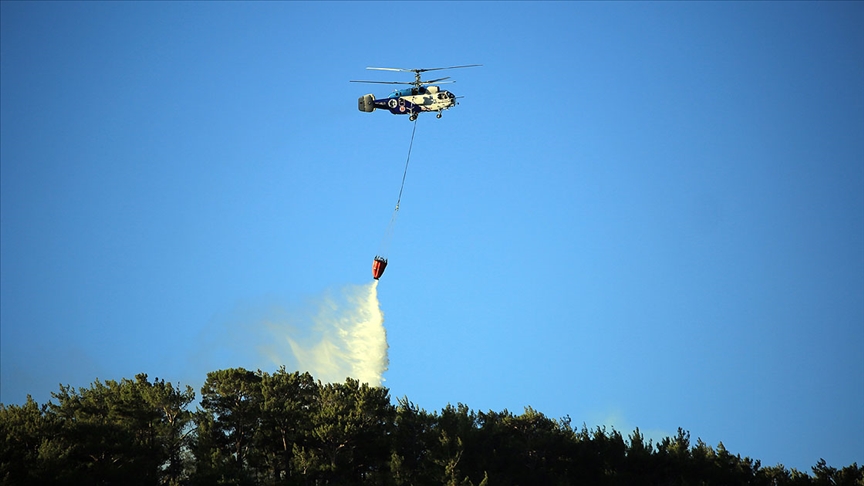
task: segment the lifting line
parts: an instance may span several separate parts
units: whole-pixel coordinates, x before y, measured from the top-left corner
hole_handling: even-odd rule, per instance
[[[401,199],[407,174],[413,142],[416,131],[417,120],[415,118],[407,157],[396,205],[392,216],[381,242],[379,246],[379,255],[383,256],[387,254],[390,240],[392,239],[395,223],[400,207]]]
[[[414,121],[414,126],[412,132],[411,140],[409,146],[408,154],[399,193],[396,204],[395,211],[399,210],[402,194],[404,188],[405,180],[407,175],[408,165],[409,165],[411,152],[413,145],[414,136],[416,132],[417,118]]]

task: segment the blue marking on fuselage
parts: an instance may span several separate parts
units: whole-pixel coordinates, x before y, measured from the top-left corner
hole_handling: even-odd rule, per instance
[[[383,99],[376,99],[373,103],[376,108],[389,111],[393,114],[400,115],[405,115],[409,114],[413,111],[417,112],[421,111],[417,106],[410,102],[410,101],[394,97],[391,97]],[[397,100],[396,107],[391,108],[389,103],[393,100]]]

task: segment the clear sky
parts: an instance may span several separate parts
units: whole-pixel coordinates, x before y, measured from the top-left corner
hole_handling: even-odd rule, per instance
[[[141,373],[199,387],[209,371],[234,366],[275,370],[251,335],[276,313],[290,314],[299,333],[328,296],[371,281],[371,263],[393,211],[412,129],[407,117],[357,111],[357,98],[367,92],[386,97],[390,86],[348,83],[349,79],[411,80],[410,74],[366,71],[367,66],[414,68],[479,63],[484,67],[448,71],[461,104],[441,118],[421,115],[387,269],[377,288],[390,350],[384,386],[430,411],[461,402],[474,409],[521,412],[526,405],[554,418],[569,415],[577,426],[611,425],[626,434],[636,427],[655,439],[682,427],[714,447],[721,441],[733,453],[808,471],[820,457],[838,468],[864,458],[864,2],[535,3],[3,2],[0,12],[0,402],[23,403],[27,394],[44,403],[60,383],[78,386]]]

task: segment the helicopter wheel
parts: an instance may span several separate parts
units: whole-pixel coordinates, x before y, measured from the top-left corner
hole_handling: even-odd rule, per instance
[[[440,119],[441,117],[442,119],[442,113],[438,112],[440,113],[437,113],[436,118]]]
[[[412,112],[409,116],[409,120],[411,121],[415,121],[417,118],[417,114],[413,113]]]

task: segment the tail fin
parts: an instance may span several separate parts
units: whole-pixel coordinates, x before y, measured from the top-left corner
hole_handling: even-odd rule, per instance
[[[368,94],[363,96],[358,99],[358,107],[359,111],[366,112],[371,112],[375,110],[374,101],[374,95]]]

